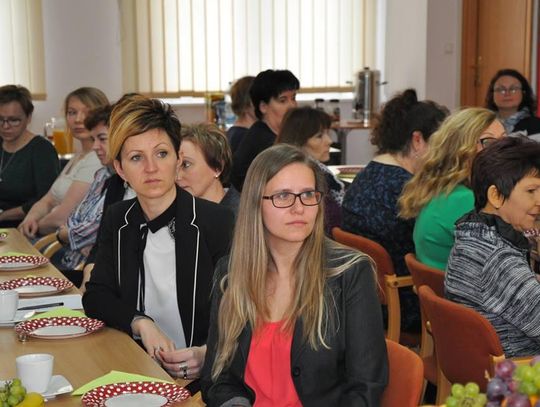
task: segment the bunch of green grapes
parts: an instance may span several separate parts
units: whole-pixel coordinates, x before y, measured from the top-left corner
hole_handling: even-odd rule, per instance
[[[8,381],[2,386],[0,386],[0,407],[11,407],[15,406],[21,402],[25,397],[26,393],[26,389],[22,385],[20,379],[16,378],[14,380]]]
[[[484,407],[487,403],[487,398],[485,394],[480,392],[479,386],[476,383],[470,382],[465,385],[459,384],[453,384],[451,390],[451,394],[446,400],[446,407]]]

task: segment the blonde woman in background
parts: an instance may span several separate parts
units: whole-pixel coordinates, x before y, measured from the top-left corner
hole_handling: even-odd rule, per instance
[[[486,146],[506,135],[503,125],[492,111],[481,108],[469,108],[457,112],[448,117],[429,140],[429,149],[422,167],[406,185],[399,200],[400,216],[405,219],[416,219],[413,235],[417,259],[421,262],[441,270],[445,270],[449,254],[454,242],[455,223],[460,217],[474,208],[474,197],[469,185],[471,166],[476,154]]]
[[[232,162],[232,155],[226,135],[214,124],[203,123],[194,125],[182,127],[180,152],[182,163],[178,172],[177,183],[180,187],[185,189],[193,195],[226,206],[236,214],[238,208],[240,196],[233,186],[225,187],[229,180]]]
[[[78,205],[87,193],[94,178],[95,172],[101,167],[101,163],[96,154],[92,149],[93,142],[90,133],[83,123],[89,111],[109,103],[104,93],[98,89],[90,87],[84,87],[76,90],[67,95],[64,104],[64,109],[67,127],[72,136],[81,142],[82,152],[76,153],[66,165],[49,190],[40,200],[33,205],[18,228],[25,236],[32,238],[54,232],[67,221],[69,215]]]
[[[374,269],[367,256],[343,247],[325,237],[323,222],[324,204],[323,200],[324,178],[316,163],[297,147],[282,144],[268,148],[257,156],[248,171],[242,194],[230,258],[221,260],[216,269],[207,355],[202,376],[203,400],[210,406],[299,406],[378,405],[387,381],[388,369],[380,305],[376,294]]]

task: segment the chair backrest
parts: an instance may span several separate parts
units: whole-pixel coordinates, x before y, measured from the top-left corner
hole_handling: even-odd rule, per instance
[[[387,251],[383,246],[376,242],[367,238],[345,231],[338,227],[334,227],[332,230],[332,235],[337,242],[356,249],[368,255],[374,262],[376,266],[379,286],[380,288],[386,286],[385,275],[395,275],[393,263],[391,258]],[[379,295],[381,303],[386,304],[386,301],[383,290],[379,288]]]
[[[463,305],[455,303],[439,296],[426,284],[418,288],[421,306],[424,310],[430,323],[435,345],[436,356],[441,370],[450,383],[459,383],[476,382],[484,392],[488,383],[485,377],[485,371],[493,375],[493,357],[504,355],[499,338],[495,330],[488,320],[477,312]]]
[[[422,393],[424,377],[423,370],[423,362],[419,356],[408,348],[390,340],[386,340],[389,365],[389,379],[388,384],[383,394],[381,405],[383,407],[393,407],[397,406],[406,407],[415,407],[419,405]]]
[[[428,285],[439,297],[444,297],[444,283],[445,273],[442,271],[419,262],[413,253],[408,253],[405,257],[405,261],[408,269],[413,278],[414,284],[417,288],[423,285]]]

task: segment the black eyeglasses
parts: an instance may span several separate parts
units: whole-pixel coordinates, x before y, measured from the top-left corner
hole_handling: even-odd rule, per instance
[[[296,203],[296,198],[299,198],[301,203],[305,206],[314,206],[318,205],[321,201],[323,195],[321,191],[311,190],[299,193],[287,192],[279,192],[275,194],[268,196],[262,196],[263,199],[271,200],[274,207],[279,208],[287,208],[292,206]]]
[[[494,88],[493,90],[495,93],[499,93],[503,95],[510,94],[512,94],[513,95],[522,90],[522,88],[518,86],[511,86],[510,88],[506,88],[501,86],[501,87]]]
[[[484,137],[486,138],[479,139],[479,143],[481,144],[483,148],[485,148],[489,145],[497,141],[498,139],[494,137]]]
[[[16,127],[20,125],[22,121],[22,119],[20,118],[11,118],[13,117],[7,118],[5,119],[0,117],[0,126],[4,126],[4,124],[8,123],[10,127]]]

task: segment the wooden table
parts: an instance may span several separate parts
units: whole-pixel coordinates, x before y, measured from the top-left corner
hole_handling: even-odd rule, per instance
[[[25,343],[19,342],[13,328],[0,327],[0,379],[8,379],[16,376],[15,358],[20,355],[30,353],[50,353],[55,357],[53,374],[60,374],[67,378],[76,389],[88,382],[113,370],[145,375],[166,380],[172,380],[168,373],[152,360],[136,342],[126,334],[115,329],[105,328],[95,333],[81,337],[68,339],[50,340],[31,338]],[[6,241],[0,242],[0,253],[11,251],[15,251],[33,254],[38,254],[37,250],[15,229],[9,229],[9,235]],[[58,277],[62,277],[61,273],[51,264],[36,269],[20,271],[0,271],[0,282],[29,275]],[[47,406],[81,406],[80,397],[65,395],[47,402]],[[205,406],[198,394],[179,405],[196,407]],[[64,294],[73,294],[79,292],[75,287]],[[180,386],[189,383],[180,379],[176,381]]]

